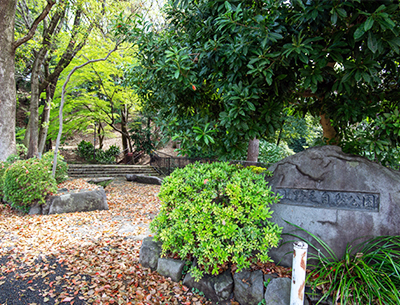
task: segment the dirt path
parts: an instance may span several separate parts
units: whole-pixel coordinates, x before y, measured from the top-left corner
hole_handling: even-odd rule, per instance
[[[139,254],[142,238],[149,235],[148,225],[158,212],[160,204],[157,194],[160,186],[140,184],[117,179],[105,188],[109,207],[109,211],[99,211],[50,215],[22,215],[0,204],[0,305],[6,305],[92,304],[179,305],[190,305],[212,304],[202,297],[192,292],[181,283],[175,283],[146,268],[142,268],[139,262]],[[78,188],[88,188],[84,180],[78,179],[66,184],[73,184]]]

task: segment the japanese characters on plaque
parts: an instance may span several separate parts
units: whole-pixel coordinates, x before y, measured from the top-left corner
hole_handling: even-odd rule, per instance
[[[376,193],[355,192],[341,191],[333,191],[309,189],[281,188],[277,188],[276,192],[282,196],[280,203],[293,205],[313,207],[342,209],[363,210],[375,212],[379,212],[380,195]]]

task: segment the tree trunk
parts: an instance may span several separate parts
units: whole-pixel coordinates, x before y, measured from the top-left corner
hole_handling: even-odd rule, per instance
[[[101,123],[99,120],[98,125],[97,133],[99,140],[99,148],[100,150],[103,149],[104,135],[104,128],[103,128]]]
[[[46,144],[47,135],[49,126],[51,107],[51,103],[53,99],[55,88],[56,87],[51,87],[51,85],[49,85],[46,90],[46,102],[45,106],[43,110],[41,122],[40,127],[38,145],[38,151],[40,155],[42,155],[44,151]]]
[[[128,147],[129,144],[128,143],[129,138],[126,135],[128,134],[127,129],[127,125],[126,114],[125,110],[127,109],[122,108],[121,111],[121,131],[122,141],[123,151],[125,151]],[[130,151],[132,151],[131,148]]]
[[[24,143],[25,147],[28,147],[29,146],[30,134],[30,119],[29,117],[28,123],[26,127],[25,133],[23,141],[23,145]]]
[[[251,140],[249,140],[248,152],[247,157],[247,162],[254,162],[254,163],[258,162],[259,150],[259,139],[255,138]]]
[[[330,119],[326,117],[326,114],[320,114],[320,122],[323,129],[323,133],[324,141],[329,145],[336,145],[339,143],[339,139],[337,133],[335,129],[331,124]]]
[[[16,101],[15,68],[14,59],[15,61],[15,51],[13,46],[14,40],[14,28],[16,4],[16,0],[11,0],[9,1],[0,1],[0,84],[0,161],[4,161],[12,154],[16,154],[15,126],[16,122]]]
[[[30,113],[30,132],[29,145],[28,149],[27,158],[38,157],[39,155],[38,145],[39,137],[39,113],[38,109],[39,107],[40,93],[39,88],[40,84],[39,79],[40,75],[40,71],[46,55],[47,51],[45,47],[42,47],[39,51],[35,59],[32,70],[31,83],[31,90]]]

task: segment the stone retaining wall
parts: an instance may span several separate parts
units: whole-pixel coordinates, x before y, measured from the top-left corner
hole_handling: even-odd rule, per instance
[[[196,282],[189,272],[183,276],[183,270],[187,262],[180,260],[165,258],[160,258],[161,250],[161,243],[153,241],[153,237],[147,237],[143,241],[140,251],[140,257],[139,261],[143,268],[150,268],[157,271],[160,275],[167,277],[176,282],[183,280],[182,284],[190,288],[194,288],[203,292],[206,297],[214,302],[222,302],[227,301],[234,297],[237,302],[242,305],[257,305],[264,300],[266,305],[290,305],[290,300],[291,278],[280,278],[274,275],[266,274],[265,276],[261,270],[253,271],[246,270],[233,274],[228,270],[217,276],[205,275],[200,281]],[[317,303],[320,297],[312,297],[307,295],[304,301],[304,305],[312,305]],[[332,305],[332,301],[327,302],[320,302],[321,305]]]

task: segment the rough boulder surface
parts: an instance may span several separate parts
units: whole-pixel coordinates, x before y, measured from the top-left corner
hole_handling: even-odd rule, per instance
[[[228,270],[220,275],[216,276],[204,275],[200,280],[196,282],[194,278],[189,271],[186,275],[182,284],[190,288],[195,288],[204,293],[205,296],[215,302],[223,301],[229,299],[233,291],[233,280],[229,270]]]
[[[311,148],[284,159],[269,168],[273,173],[273,177],[266,177],[273,191],[280,193],[283,197],[280,202],[271,207],[274,212],[271,220],[283,228],[284,233],[290,232],[303,236],[316,246],[318,244],[306,234],[287,224],[284,220],[291,222],[314,234],[326,242],[339,257],[343,255],[347,244],[360,237],[367,236],[400,235],[400,172],[389,169],[362,157],[343,153],[338,146],[324,146]],[[271,250],[270,255],[275,261],[279,261],[285,253],[293,250],[291,244],[287,244],[279,248]],[[285,265],[291,265],[292,255],[287,255],[281,263]],[[288,236],[283,238],[283,242],[294,238]]]
[[[271,279],[268,285],[267,286],[265,294],[266,305],[289,305],[290,303],[291,282],[291,278],[274,278],[276,279]]]
[[[68,192],[62,195],[50,197],[46,204],[40,205],[35,205],[30,209],[29,214],[40,214],[44,215],[80,212],[100,210],[108,210],[108,206],[105,192],[103,188],[99,188],[98,190],[82,190],[79,192]]]
[[[126,176],[127,181],[130,181],[140,183],[148,184],[161,185],[162,183],[162,179],[158,177],[150,176],[139,175],[133,174],[131,174]]]
[[[264,293],[263,274],[261,270],[251,272],[246,270],[236,273],[233,275],[234,280],[234,295],[236,300],[242,305],[258,305],[262,301],[264,297]]]
[[[164,258],[160,258],[158,259],[157,272],[161,275],[166,277],[170,277],[172,281],[177,282],[179,282],[182,276],[182,272],[185,265],[185,261],[173,259]]]
[[[156,270],[159,258],[160,258],[161,252],[162,251],[160,242],[153,241],[153,237],[148,237],[143,240],[139,255],[139,263],[145,268],[151,268],[152,270]]]

